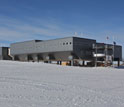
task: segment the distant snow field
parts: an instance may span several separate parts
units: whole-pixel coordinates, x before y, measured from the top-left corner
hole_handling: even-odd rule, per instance
[[[0,61],[0,107],[124,107],[124,69],[108,68],[91,68],[75,67],[63,66],[52,64],[37,63],[27,62],[2,61]]]

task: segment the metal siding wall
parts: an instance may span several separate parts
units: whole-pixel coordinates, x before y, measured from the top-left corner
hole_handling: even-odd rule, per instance
[[[68,38],[65,38],[61,39],[51,40],[39,42],[31,41],[19,43],[11,44],[11,53],[12,55],[21,54],[25,54],[38,53],[53,52],[68,51],[73,51],[73,47],[72,44],[73,45],[72,41],[73,43],[72,39],[73,41],[72,37]],[[64,42],[66,44],[68,41],[68,45],[63,45]],[[70,43],[71,41],[71,44]]]
[[[2,56],[2,48],[0,46],[0,56]]]
[[[1,47],[0,50],[0,59],[3,60],[11,60],[11,58],[8,54],[8,47]]]
[[[8,49],[9,48],[5,47],[3,49],[2,47],[2,52],[3,56],[8,56]]]
[[[122,59],[122,46],[115,46],[114,57],[116,58],[120,58],[121,61]]]
[[[37,44],[36,47],[38,52],[53,52],[66,51],[72,51],[73,47],[72,49],[72,38],[65,38],[67,39],[63,39],[53,40],[47,41],[36,43]],[[67,46],[66,44],[67,42],[68,44]],[[63,43],[65,43],[65,44],[64,46]],[[70,43],[71,41],[71,45]]]
[[[73,40],[74,44],[74,53],[79,57],[82,59],[87,60],[88,59],[92,59],[92,44],[97,42],[94,40],[79,38],[74,38],[74,42]]]
[[[35,46],[35,41],[26,41],[28,42],[23,42],[12,44],[11,43],[11,47],[10,50],[11,48],[10,52],[12,55],[15,54],[21,54],[30,53],[34,51],[35,49],[34,50]]]
[[[0,60],[4,59],[3,58],[2,51],[2,47],[0,47]]]

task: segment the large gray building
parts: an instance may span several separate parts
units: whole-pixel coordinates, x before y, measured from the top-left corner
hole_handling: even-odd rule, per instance
[[[11,60],[12,59],[10,55],[9,56],[9,51],[10,51],[9,47],[0,47],[0,60]]]
[[[21,42],[11,44],[10,48],[11,50],[11,55],[13,56],[13,60],[28,61],[41,61],[39,60],[46,61],[69,61],[76,60],[89,61],[94,62],[96,58],[95,57],[93,54],[95,54],[96,50],[97,49],[93,46],[98,46],[96,47],[102,46],[102,48],[99,48],[98,47],[96,57],[98,53],[101,54],[105,54],[105,47],[108,46],[108,49],[107,54],[109,55],[113,55],[113,45],[98,43],[96,43],[96,40],[83,38],[75,37],[68,37],[64,38],[51,40],[36,40]],[[120,46],[115,45],[114,48],[114,59],[122,60],[122,47]],[[102,58],[100,59],[99,57],[100,61]]]

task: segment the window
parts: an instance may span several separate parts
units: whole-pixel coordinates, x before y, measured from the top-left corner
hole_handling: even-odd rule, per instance
[[[71,41],[70,44],[72,44]]]
[[[68,45],[68,42],[65,44]]]
[[[62,44],[65,45],[65,43]]]

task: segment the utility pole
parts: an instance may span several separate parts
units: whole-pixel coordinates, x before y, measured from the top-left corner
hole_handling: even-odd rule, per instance
[[[108,49],[107,40],[109,39],[108,35],[106,39],[105,52],[105,58],[106,56],[105,61],[105,66],[107,66],[108,60],[107,62],[108,58],[107,60],[108,56]]]
[[[95,47],[96,58],[95,63],[95,67],[97,67],[97,43]]]
[[[115,44],[113,42],[113,68],[114,66],[114,54],[115,48]]]
[[[114,54],[116,42],[114,40],[114,35],[113,38],[113,68],[114,66],[114,59],[115,55]]]
[[[105,66],[107,66],[108,60],[108,45],[106,43],[105,48]]]

